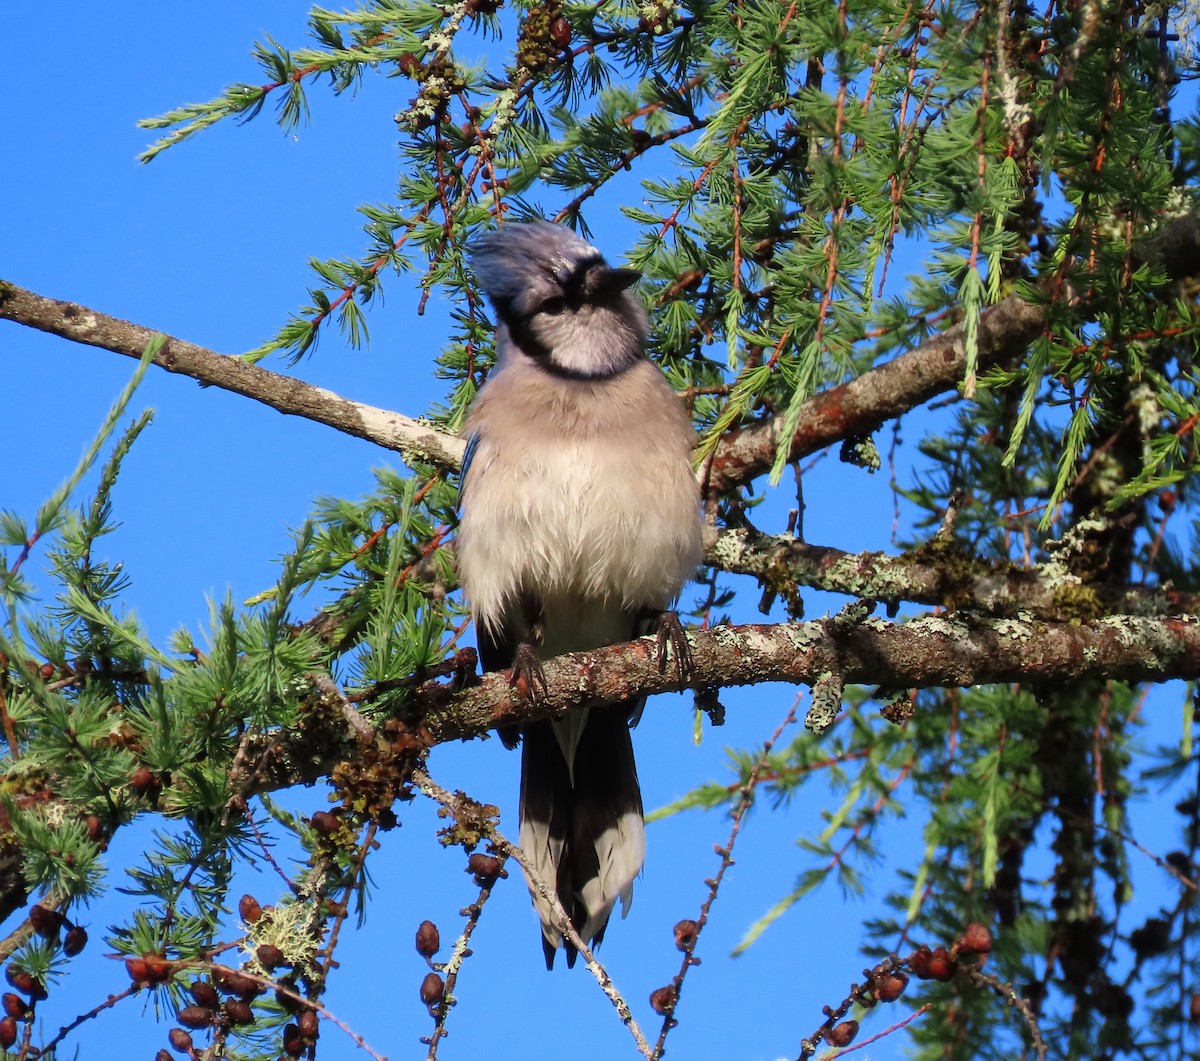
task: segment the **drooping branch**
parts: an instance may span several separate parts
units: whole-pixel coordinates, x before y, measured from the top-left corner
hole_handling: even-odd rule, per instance
[[[360,403],[291,377],[252,365],[236,356],[224,355],[178,338],[169,337],[153,363],[166,370],[251,398],[284,414],[302,417],[402,453],[403,458],[455,468],[461,463],[463,444],[459,439],[411,417]],[[156,331],[74,303],[52,299],[0,280],[0,317],[80,343],[138,359]]]

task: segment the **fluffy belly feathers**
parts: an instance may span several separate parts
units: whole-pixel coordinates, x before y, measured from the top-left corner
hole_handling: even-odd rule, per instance
[[[461,577],[477,618],[490,625],[503,623],[523,596],[555,611],[594,604],[602,612],[665,608],[693,573],[700,551],[696,490],[689,465],[675,457],[677,467],[657,468],[654,481],[640,481],[631,469],[646,463],[645,454],[634,455],[620,442],[602,446],[573,444],[533,448],[518,454],[481,452],[475,459],[486,462],[487,474],[474,477],[459,529]],[[576,647],[581,649],[628,636],[627,629]],[[595,615],[603,627],[611,622]]]

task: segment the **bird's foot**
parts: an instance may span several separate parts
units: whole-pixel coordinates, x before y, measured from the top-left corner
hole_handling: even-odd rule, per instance
[[[665,673],[669,658],[674,658],[676,676],[681,683],[689,680],[695,669],[685,630],[676,612],[668,611],[657,615],[657,651],[659,673]]]
[[[521,698],[536,704],[541,696],[547,692],[547,681],[542,663],[533,644],[523,641],[515,648],[509,682]]]

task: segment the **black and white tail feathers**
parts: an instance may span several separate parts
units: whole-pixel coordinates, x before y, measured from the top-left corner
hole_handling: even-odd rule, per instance
[[[567,752],[572,739],[566,730],[567,720],[538,722],[524,729],[520,801],[520,843],[541,877],[552,886],[580,937],[593,944],[600,943],[618,898],[625,913],[631,901],[633,881],[643,863],[645,847],[642,803],[629,727],[630,705],[618,704],[591,708],[574,744],[573,764],[568,767]],[[549,905],[534,891],[534,902],[542,922],[543,948],[548,969],[552,969],[557,948],[564,946],[568,967],[573,966],[577,951],[555,926]]]

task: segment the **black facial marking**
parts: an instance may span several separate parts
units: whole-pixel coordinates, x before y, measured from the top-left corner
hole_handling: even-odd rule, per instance
[[[611,305],[619,294],[641,275],[630,269],[611,269],[598,251],[572,262],[559,259],[556,269],[547,267],[545,275],[558,289],[558,293],[549,294],[532,312],[524,313],[517,309],[518,300],[514,297],[490,296],[498,317],[506,325],[513,343],[526,355],[536,360],[547,373],[564,379],[587,381],[609,378],[626,370],[629,364],[615,366],[607,365],[594,371],[581,370],[565,366],[554,360],[551,349],[533,324],[538,318],[557,317],[568,311],[577,312],[586,305]]]
[[[582,303],[585,291],[584,282],[589,272],[596,267],[606,267],[605,260],[598,252],[576,261],[569,269],[560,270],[554,274],[554,280],[563,291],[565,296],[575,304]]]

